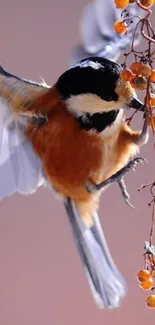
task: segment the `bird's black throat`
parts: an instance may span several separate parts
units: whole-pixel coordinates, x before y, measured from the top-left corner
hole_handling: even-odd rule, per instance
[[[92,114],[86,113],[83,115],[77,118],[81,128],[87,130],[87,131],[92,130],[94,130],[98,132],[99,133],[103,131],[108,127],[112,125],[116,119],[119,112],[119,110],[112,110],[112,111],[100,113],[96,113]]]

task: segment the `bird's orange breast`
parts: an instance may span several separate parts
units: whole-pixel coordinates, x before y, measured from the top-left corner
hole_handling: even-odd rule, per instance
[[[110,176],[119,169],[124,166],[132,152],[133,141],[132,138],[132,132],[129,132],[130,129],[126,129],[123,123],[119,131],[110,138],[99,137],[97,134],[88,132],[81,129],[76,119],[66,110],[64,105],[59,102],[54,108],[49,116],[48,123],[38,129],[37,129],[32,125],[28,127],[27,136],[31,141],[35,151],[43,161],[44,171],[54,188],[63,195],[72,197],[74,199],[82,199],[90,197],[85,188],[85,184],[89,182],[89,180],[95,183],[99,183]]]
[[[75,191],[75,192],[84,187],[90,176],[91,175],[101,168],[102,158],[102,141],[94,135],[90,135],[81,129],[77,121],[70,113],[65,110],[64,106],[59,104],[55,108],[49,118],[47,124],[36,130],[32,124],[27,131],[27,135],[31,142],[37,154],[39,155],[43,162],[45,172],[48,177],[55,188],[62,192]]]

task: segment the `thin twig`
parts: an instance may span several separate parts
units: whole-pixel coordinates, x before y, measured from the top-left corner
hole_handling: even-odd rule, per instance
[[[150,245],[152,245],[152,239],[154,231],[155,217],[155,197],[153,201],[152,217],[152,222],[150,234]]]

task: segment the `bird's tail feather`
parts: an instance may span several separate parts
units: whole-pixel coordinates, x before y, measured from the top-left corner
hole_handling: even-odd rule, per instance
[[[71,226],[74,238],[76,242],[77,246],[85,271],[91,291],[96,303],[99,308],[115,308],[119,307],[122,300],[126,296],[127,288],[124,279],[118,270],[110,254],[101,226],[97,213],[94,214],[93,219],[94,223],[91,228],[87,228],[79,215],[75,205],[73,201],[69,197],[65,202],[65,206]]]

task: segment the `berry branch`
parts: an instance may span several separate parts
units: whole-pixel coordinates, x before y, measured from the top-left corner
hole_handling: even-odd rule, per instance
[[[151,127],[154,141],[154,149],[155,147],[155,116],[154,112],[155,104],[155,70],[153,67],[155,52],[155,34],[150,21],[150,17],[152,13],[151,7],[155,4],[155,0],[114,0],[116,7],[122,9],[121,15],[120,19],[115,22],[113,26],[115,32],[119,34],[123,34],[127,35],[130,26],[136,18],[138,20],[135,26],[129,53],[124,53],[125,60],[121,65],[123,69],[120,75],[121,80],[129,82],[135,90],[144,91],[144,117],[146,122]],[[155,195],[154,191],[155,185],[155,181],[148,184],[143,185],[137,190],[140,191],[148,187],[153,200],[147,205],[152,206],[152,222],[150,231],[149,240],[144,243],[144,265],[142,271],[141,269],[137,275],[139,283],[141,289],[154,291],[155,287],[153,278],[155,278],[155,248],[152,244],[154,228],[155,228]],[[139,51],[135,50],[135,41],[137,32],[140,32],[145,44],[146,48],[144,51]],[[129,16],[128,10],[128,6],[135,4],[144,12],[144,17],[136,16]],[[146,306],[155,309],[155,294],[150,294],[146,300]],[[126,120],[129,125],[137,111],[136,111]],[[134,60],[128,68],[128,60],[130,56],[133,56]]]

